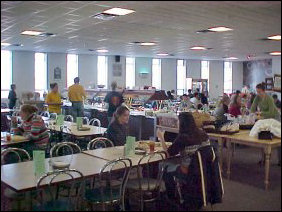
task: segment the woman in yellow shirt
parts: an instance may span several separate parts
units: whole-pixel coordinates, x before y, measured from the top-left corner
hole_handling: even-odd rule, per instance
[[[52,83],[50,84],[51,92],[48,93],[46,97],[46,104],[48,104],[48,111],[51,113],[55,113],[60,114],[61,112],[61,106],[63,103],[61,101],[61,97],[58,91],[58,84],[56,83]]]

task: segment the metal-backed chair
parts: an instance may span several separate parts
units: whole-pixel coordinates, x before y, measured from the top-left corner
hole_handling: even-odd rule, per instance
[[[73,116],[71,115],[66,115],[64,119],[64,121],[66,121],[73,122],[74,120]]]
[[[132,161],[128,158],[121,158],[107,162],[101,170],[99,176],[99,187],[92,189],[86,189],[85,193],[84,200],[93,207],[95,205],[102,205],[102,210],[106,211],[106,205],[113,205],[117,203],[121,203],[121,209],[125,211],[125,191],[128,178],[132,165]],[[113,176],[115,176],[115,170],[119,170],[118,176],[121,176],[122,179],[118,185],[113,185],[113,180],[114,182]]]
[[[82,123],[88,125],[89,123],[89,118],[87,117],[83,117],[82,119]]]
[[[57,118],[57,113],[50,113],[50,117],[49,118],[53,120],[56,120]]]
[[[43,111],[39,113],[39,115],[45,117],[50,118],[50,113],[47,111]]]
[[[89,142],[87,146],[87,150],[89,150],[101,148],[113,147],[114,145],[112,141],[106,138],[102,137],[98,137],[94,139]]]
[[[8,148],[1,151],[1,165],[8,164],[12,162],[15,163],[26,161],[30,161],[31,159],[31,158],[27,151],[23,149],[17,148]],[[2,198],[6,198],[11,201],[15,201],[16,203],[17,210],[21,210],[21,201],[22,201],[26,198],[25,193],[18,193],[8,188],[5,188],[4,191],[4,197]],[[7,163],[6,157],[7,157],[12,154],[16,156],[11,159],[15,161],[8,161]],[[4,199],[3,204],[7,204],[6,203],[6,202]],[[5,209],[5,205],[4,206]]]
[[[144,209],[145,203],[152,202],[159,200],[160,196],[161,193],[165,191],[165,186],[163,180],[162,182],[162,178],[164,171],[164,161],[166,158],[166,153],[162,151],[158,152],[148,153],[141,158],[140,159],[137,166],[137,179],[130,179],[127,184],[127,194],[131,193],[129,194],[135,193],[137,196],[137,198],[140,203],[140,208],[142,212]],[[151,177],[150,177],[152,173],[154,170],[150,167],[152,161],[158,161],[161,165],[158,171],[157,177],[156,179]],[[142,168],[145,171],[147,176],[142,176]]]
[[[63,170],[58,170],[44,174],[37,182],[38,203],[33,207],[33,211],[72,211],[79,210],[79,203],[81,203],[80,199],[84,191],[84,176],[80,171],[72,169],[67,169]],[[63,199],[57,199],[55,192],[52,185],[59,186],[63,186],[68,188],[68,192],[67,196]],[[74,188],[78,191],[75,196],[71,195]],[[44,189],[43,183],[49,187],[46,189]],[[56,179],[60,179],[60,182],[56,182]]]
[[[73,154],[74,153],[81,153],[81,149],[76,143],[70,142],[60,142],[62,143],[58,143],[53,146],[50,151],[50,158],[64,155],[68,155],[69,153]],[[61,150],[63,151],[60,151]]]
[[[89,121],[89,125],[101,127],[101,123],[99,119],[95,118],[94,118]]]

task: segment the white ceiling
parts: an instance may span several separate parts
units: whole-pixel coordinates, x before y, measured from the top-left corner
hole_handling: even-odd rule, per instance
[[[1,1],[1,42],[20,43],[25,46],[19,47],[1,47],[1,49],[22,50],[49,52],[64,52],[84,54],[96,54],[96,52],[89,52],[88,49],[105,48],[109,50],[109,55],[118,55],[154,57],[158,53],[168,52],[176,58],[220,60],[224,57],[233,56],[237,57],[241,60],[247,60],[247,55],[256,55],[256,59],[265,58],[272,58],[264,52],[281,51],[281,41],[264,41],[260,39],[276,34],[281,34],[281,1],[224,1],[198,1],[80,1]],[[109,21],[104,21],[89,17],[112,7],[118,7],[136,10],[136,12],[125,16],[121,16]],[[229,32],[200,34],[196,31],[219,25],[229,26],[235,30]],[[57,36],[48,38],[19,35],[23,30],[38,30],[57,34]],[[156,46],[148,47],[132,45],[132,41],[152,41],[157,42]],[[190,51],[189,46],[202,45],[213,49],[206,51]]]

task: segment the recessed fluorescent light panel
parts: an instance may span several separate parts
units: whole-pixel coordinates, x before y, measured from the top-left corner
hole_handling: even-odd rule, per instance
[[[140,45],[145,46],[152,46],[157,44],[153,42],[152,42],[141,42]]]
[[[272,40],[278,40],[276,41],[281,40],[281,35],[273,35],[268,37],[267,38],[267,39]]]
[[[20,34],[24,35],[37,36],[43,33],[44,32],[36,31],[35,31],[28,30],[24,31]]]
[[[108,10],[107,10],[102,13],[114,15],[116,15],[120,16],[125,15],[136,12],[133,10],[126,9],[120,8],[113,8]]]
[[[275,51],[273,52],[268,53],[273,56],[281,56],[281,51]]]
[[[191,49],[189,50],[207,50],[207,48],[202,46],[194,46],[189,48]]]
[[[98,49],[100,50],[95,50],[99,53],[107,53],[109,51],[105,49]]]
[[[239,58],[236,57],[227,57],[223,59],[231,60],[235,60]]]
[[[158,53],[157,56],[168,56],[170,54],[166,53]]]
[[[5,43],[1,43],[1,46],[10,46],[12,44],[8,43],[4,42]]]
[[[216,32],[221,32],[232,31],[233,29],[223,26],[219,26],[217,27],[212,27],[207,30],[211,31]]]

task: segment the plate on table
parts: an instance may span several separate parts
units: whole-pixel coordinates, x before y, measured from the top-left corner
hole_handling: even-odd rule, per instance
[[[78,131],[89,131],[91,129],[88,127],[82,127],[78,128]]]

